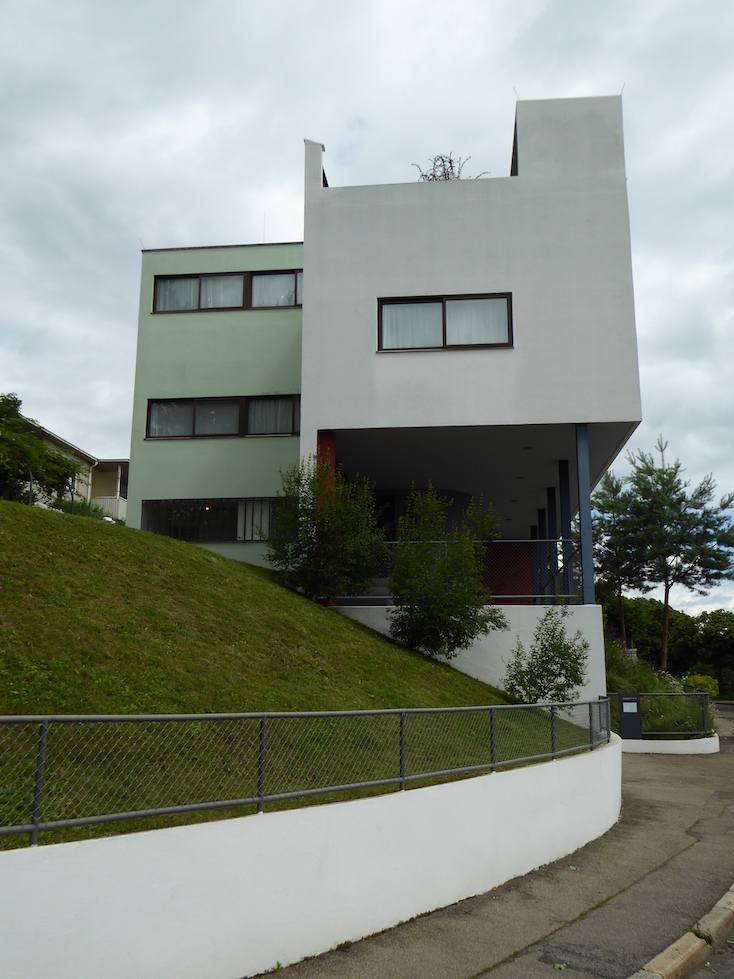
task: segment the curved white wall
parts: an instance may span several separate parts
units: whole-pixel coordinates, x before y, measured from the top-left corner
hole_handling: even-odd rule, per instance
[[[507,630],[494,630],[487,635],[478,637],[468,649],[459,651],[448,663],[451,667],[492,686],[503,688],[507,667],[518,638],[527,650],[532,642],[535,630],[549,606],[537,605],[499,605],[507,621]],[[585,684],[579,690],[579,700],[591,700],[606,695],[606,682],[602,608],[597,605],[567,605],[568,617],[565,627],[567,635],[572,635],[578,630],[589,643],[589,651]],[[337,607],[339,612],[385,635],[389,635],[389,609],[385,606],[344,606]]]
[[[690,739],[677,739],[656,740],[652,739],[634,740],[626,739],[622,741],[622,752],[627,753],[658,754],[706,754],[720,752],[719,736],[715,734],[710,737]]]
[[[618,818],[621,802],[621,742],[614,736],[612,743],[589,753],[506,772],[374,798],[82,842],[0,852],[0,974],[9,977],[52,975],[57,979],[235,979],[286,964],[389,927],[414,916],[484,891],[569,853],[605,832]]]

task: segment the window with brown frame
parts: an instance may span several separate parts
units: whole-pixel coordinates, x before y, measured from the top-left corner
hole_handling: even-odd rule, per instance
[[[179,439],[276,435],[297,435],[300,431],[300,395],[274,395],[253,397],[203,399],[151,400],[148,404],[146,439]]]
[[[261,309],[302,306],[303,292],[303,270],[288,271],[248,272],[171,276],[159,276],[155,277],[153,312],[172,312],[244,309]]]
[[[451,296],[379,299],[378,304],[378,351],[482,347],[511,347],[513,342],[511,293],[495,293]]]

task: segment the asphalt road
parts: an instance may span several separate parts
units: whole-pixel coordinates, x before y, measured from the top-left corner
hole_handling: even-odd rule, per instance
[[[706,964],[702,966],[692,975],[691,979],[703,979],[714,975],[719,979],[734,979],[734,939],[730,939],[714,949]]]
[[[283,979],[466,979],[490,973],[494,979],[529,979],[557,977],[560,965],[568,979],[626,979],[691,927],[734,882],[734,741],[726,739],[720,754],[704,756],[623,756],[623,817],[607,834],[568,857],[488,893],[429,914],[362,941],[282,970]],[[723,956],[714,956],[708,971],[732,960],[728,949]]]

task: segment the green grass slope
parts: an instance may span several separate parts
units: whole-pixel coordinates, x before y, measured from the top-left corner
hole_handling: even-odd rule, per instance
[[[504,702],[499,692],[430,659],[401,649],[363,627],[282,589],[263,571],[166,538],[118,526],[0,501],[0,714],[53,713],[109,713],[351,709],[469,705]]]

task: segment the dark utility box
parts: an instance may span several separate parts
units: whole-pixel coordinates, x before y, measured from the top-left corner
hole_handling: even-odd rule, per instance
[[[618,694],[619,714],[619,719],[620,735],[622,739],[638,740],[642,740],[640,701],[640,696],[636,694]]]

